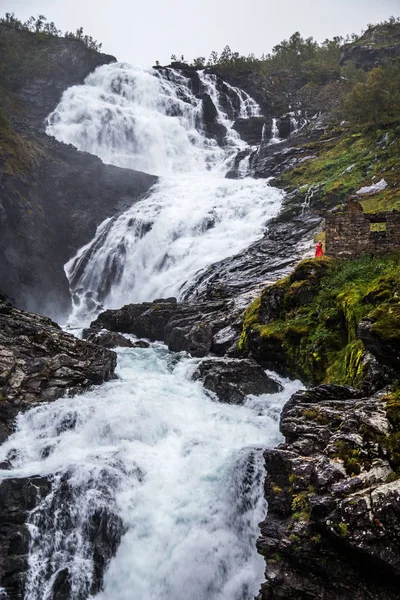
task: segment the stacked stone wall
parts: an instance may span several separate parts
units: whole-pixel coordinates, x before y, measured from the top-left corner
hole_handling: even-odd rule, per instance
[[[373,215],[365,214],[360,210],[349,210],[345,212],[335,213],[327,216],[325,228],[325,250],[327,255],[335,257],[357,257],[363,254],[368,254],[380,255],[400,251],[400,212],[396,211],[378,213]],[[381,228],[375,224],[381,224]]]

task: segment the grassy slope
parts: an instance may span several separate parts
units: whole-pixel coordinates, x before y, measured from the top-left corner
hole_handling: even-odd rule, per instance
[[[302,146],[311,157],[295,168],[286,172],[273,182],[289,191],[296,190],[305,193],[313,188],[314,192],[313,201],[317,200],[329,206],[343,201],[363,186],[368,186],[384,178],[388,185],[386,189],[361,201],[365,212],[375,212],[385,210],[400,209],[400,124],[382,129],[366,128],[355,131],[349,128],[337,127],[331,129],[319,140]]]
[[[250,332],[258,338],[260,347],[271,348],[271,344],[284,353],[288,367],[292,374],[314,383],[328,382],[360,386],[364,376],[364,345],[357,336],[357,326],[362,318],[371,317],[376,320],[372,328],[374,335],[381,339],[400,340],[400,282],[399,257],[374,258],[366,256],[354,261],[340,261],[327,258],[321,259],[309,259],[301,262],[290,276],[263,291],[260,297],[247,309],[239,349],[244,351],[248,348]],[[268,303],[268,298],[278,286],[284,292],[278,316],[270,322],[262,323],[262,302]]]

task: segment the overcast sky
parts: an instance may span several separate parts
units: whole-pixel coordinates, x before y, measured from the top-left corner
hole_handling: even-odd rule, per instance
[[[270,51],[272,47],[298,30],[305,37],[313,36],[318,41],[353,32],[358,33],[370,23],[376,23],[387,18],[391,15],[400,16],[400,0],[179,0],[0,0],[0,13],[13,12],[23,21],[31,15],[43,14],[63,31],[84,27],[85,32],[103,44],[102,51],[112,54],[120,60],[140,65],[153,65],[157,59],[163,64],[169,63],[171,54],[184,55],[188,61],[199,55],[208,57],[212,50],[221,51],[227,43],[233,50],[246,55],[252,52],[257,56]]]

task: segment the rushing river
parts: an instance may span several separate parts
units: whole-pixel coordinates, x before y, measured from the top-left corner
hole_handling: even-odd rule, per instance
[[[19,417],[17,431],[0,449],[1,459],[13,455],[13,469],[7,476],[54,475],[54,495],[58,509],[54,512],[54,497],[50,496],[32,513],[30,526],[33,537],[26,600],[45,600],[53,598],[52,586],[59,570],[68,568],[72,582],[71,600],[84,597],[81,593],[90,590],[93,573],[93,545],[87,534],[89,522],[94,512],[100,513],[105,509],[121,518],[125,532],[115,557],[111,561],[105,577],[104,591],[96,596],[97,600],[216,600],[251,600],[259,587],[263,573],[263,561],[254,550],[259,522],[266,512],[262,492],[263,469],[261,449],[279,443],[278,420],[281,407],[299,383],[285,382],[284,393],[249,398],[244,406],[221,404],[205,394],[201,383],[191,381],[190,375],[199,359],[172,355],[161,344],[149,349],[124,349],[119,351],[118,379],[82,395],[38,407]],[[65,480],[69,491],[65,497]]]
[[[2,471],[3,477],[52,476],[52,491],[30,515],[31,546],[25,600],[55,600],[61,579],[68,581],[68,600],[198,600],[252,600],[263,580],[263,560],[256,554],[255,543],[266,508],[263,498],[263,449],[279,442],[278,418],[283,404],[301,384],[283,380],[284,392],[248,398],[243,406],[221,404],[190,377],[199,359],[169,353],[162,344],[153,344],[149,349],[119,349],[117,379],[81,395],[37,407],[18,417],[17,431],[0,449],[0,460],[9,459],[12,471]],[[233,128],[234,119],[260,115],[259,107],[248,95],[201,72],[194,79],[172,70],[135,69],[119,63],[98,68],[83,85],[68,89],[48,122],[48,133],[117,166],[142,170],[159,175],[159,181],[141,201],[100,225],[94,239],[65,266],[76,302],[72,322],[85,323],[91,315],[86,299],[112,307],[162,296],[181,295],[205,267],[242,250],[265,233],[268,220],[279,212],[283,194],[263,180],[252,179],[247,171],[248,157],[240,164],[238,180],[224,178],[239,151],[250,150]],[[115,536],[117,551],[106,569],[103,591],[92,593],[99,536],[109,541]],[[212,119],[204,117],[212,104]]]

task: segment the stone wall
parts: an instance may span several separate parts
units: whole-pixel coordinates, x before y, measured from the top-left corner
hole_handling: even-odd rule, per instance
[[[363,214],[360,204],[352,203],[346,211],[331,214],[326,217],[325,236],[326,255],[340,257],[357,257],[364,253],[377,254],[383,254],[395,252],[400,250],[400,211],[383,212],[375,214]]]

